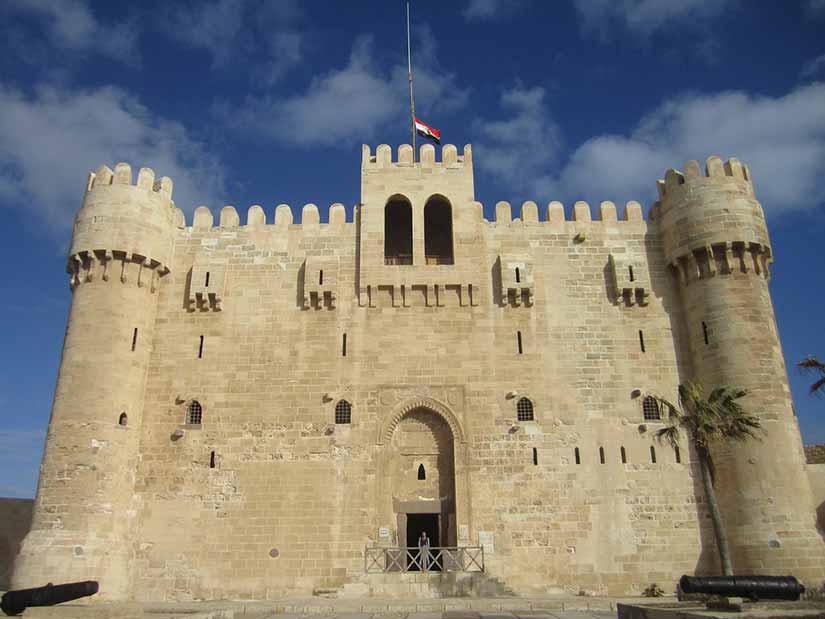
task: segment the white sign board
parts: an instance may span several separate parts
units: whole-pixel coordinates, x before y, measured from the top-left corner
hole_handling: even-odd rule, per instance
[[[483,547],[485,554],[494,554],[494,532],[478,531],[478,544]]]

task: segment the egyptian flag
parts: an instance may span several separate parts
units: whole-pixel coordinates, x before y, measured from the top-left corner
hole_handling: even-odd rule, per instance
[[[423,137],[431,140],[437,144],[440,144],[441,132],[437,129],[426,124],[417,118],[415,118],[415,128],[418,134]]]

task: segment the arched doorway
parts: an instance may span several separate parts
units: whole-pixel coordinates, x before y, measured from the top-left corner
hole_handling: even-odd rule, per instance
[[[417,546],[421,531],[427,532],[431,546],[456,546],[456,486],[454,440],[452,428],[442,416],[423,406],[408,411],[399,421],[392,432],[390,441],[389,486],[397,524],[398,542],[400,546]]]

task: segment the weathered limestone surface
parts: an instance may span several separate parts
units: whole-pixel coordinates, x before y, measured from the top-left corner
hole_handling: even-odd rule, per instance
[[[651,220],[643,220],[641,205],[602,203],[595,218],[586,203],[576,203],[570,220],[555,201],[542,210],[528,201],[517,218],[506,201],[496,205],[496,220],[488,223],[474,197],[471,149],[423,147],[415,163],[409,146],[391,148],[363,149],[361,199],[350,222],[339,204],[323,222],[315,205],[305,205],[299,225],[288,206],[250,208],[245,226],[233,207],[223,207],[217,227],[209,209],[198,208],[191,228],[171,202],[171,182],[143,169],[135,187],[124,164],[94,173],[76,223],[69,265],[74,296],[31,534],[25,540],[15,584],[99,578],[102,598],[144,600],[259,599],[365,585],[364,547],[405,545],[409,515],[436,514],[442,545],[484,545],[487,576],[514,593],[533,594],[555,591],[636,594],[652,582],[671,587],[680,575],[717,569],[712,534],[692,454],[685,443],[678,453],[652,439],[662,421],[644,419],[640,394],[654,391],[672,398],[679,381],[730,382],[754,389],[749,403],[766,421],[770,441],[719,455],[723,498],[738,565],[749,572],[784,570],[809,580],[825,576],[825,547],[815,528],[815,509],[791,404],[767,283],[771,247],[746,167],[711,158],[707,176],[691,161],[683,174],[669,171]],[[407,200],[412,213],[411,258],[386,260],[384,207],[392,200]],[[425,223],[435,199],[450,210],[452,256],[432,255]],[[523,397],[533,402],[533,420],[519,420],[516,407]],[[351,404],[351,423],[335,423],[340,401]],[[186,413],[195,399],[202,407],[202,423],[192,425]]]

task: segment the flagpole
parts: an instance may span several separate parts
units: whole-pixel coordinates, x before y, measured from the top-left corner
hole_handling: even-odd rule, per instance
[[[408,75],[410,98],[411,132],[413,155],[413,164],[416,160],[416,140],[415,117],[413,91],[413,81],[411,63],[410,27],[410,5],[409,0],[406,1],[407,34],[408,68]]]

